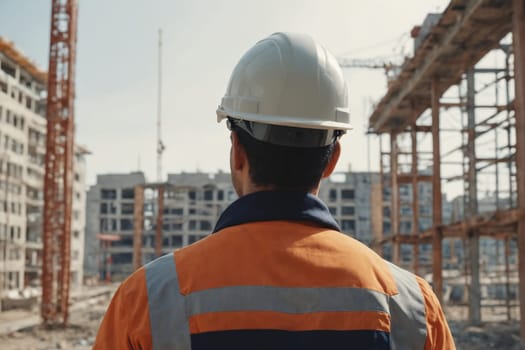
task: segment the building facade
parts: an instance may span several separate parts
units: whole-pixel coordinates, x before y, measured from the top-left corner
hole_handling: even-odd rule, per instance
[[[46,141],[45,95],[46,83],[46,74],[38,69],[9,42],[0,37],[0,297],[10,290],[19,290],[28,286],[36,286],[40,284],[42,265],[43,192],[44,182]],[[83,273],[82,265],[85,218],[85,160],[86,150],[76,145],[74,164],[74,186],[72,230],[71,246],[72,250],[71,271],[73,288],[82,285]]]
[[[327,179],[323,180],[320,189],[319,196],[328,206],[330,211],[339,223],[343,232],[359,240],[367,245],[371,245],[373,240],[372,223],[372,203],[371,199],[372,193],[372,184],[379,182],[379,174],[367,172],[345,172],[343,173],[335,173]]]
[[[133,251],[134,216],[136,203],[134,187],[139,186],[144,187],[144,198],[142,210],[143,226],[141,248],[141,265],[155,259],[155,248],[158,208],[158,184],[147,184],[142,173],[98,175],[96,184],[89,189],[87,196],[87,215],[85,268],[87,274],[103,279],[114,280],[122,280],[133,272]],[[162,185],[164,189],[162,216],[162,254],[193,243],[211,233],[220,215],[228,205],[237,198],[228,173],[206,174],[208,173],[189,173],[169,174],[167,183]],[[373,239],[372,232],[371,185],[378,181],[379,175],[375,173],[357,172],[336,174],[322,182],[319,197],[325,202],[345,233],[367,244],[371,243]]]
[[[94,277],[99,276],[104,279],[106,263],[110,261],[116,274],[129,274],[132,270],[131,260],[133,249],[133,225],[134,203],[134,186],[146,184],[146,180],[142,171],[128,174],[106,174],[97,176],[97,183],[89,188],[86,198],[86,226],[84,268],[86,275]],[[100,238],[112,236],[118,238],[119,242],[114,242],[110,246]]]

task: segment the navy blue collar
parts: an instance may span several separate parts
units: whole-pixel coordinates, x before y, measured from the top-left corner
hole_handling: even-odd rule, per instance
[[[290,191],[262,191],[246,195],[238,199],[228,206],[219,218],[213,232],[216,232],[228,227],[246,223],[261,221],[275,221],[279,220],[294,221],[310,221],[320,226],[336,230],[341,231],[340,227],[329,211],[326,205],[318,198],[310,193]]]

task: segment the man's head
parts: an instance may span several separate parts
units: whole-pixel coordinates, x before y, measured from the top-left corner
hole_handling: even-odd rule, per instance
[[[233,71],[226,93],[217,111],[218,120],[227,119],[232,133],[232,149],[231,162],[233,183],[240,196],[257,189],[281,189],[315,191],[321,178],[329,175],[335,166],[340,150],[338,139],[347,130],[351,129],[348,110],[346,82],[334,56],[307,35],[284,33],[277,33],[259,42],[243,56]],[[252,188],[246,188],[246,181],[251,182]]]

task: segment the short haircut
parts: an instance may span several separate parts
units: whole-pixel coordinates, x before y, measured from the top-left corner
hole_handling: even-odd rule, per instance
[[[250,168],[249,174],[252,181],[255,185],[262,186],[272,186],[279,190],[296,190],[308,192],[316,187],[322,178],[322,175],[332,156],[335,148],[335,142],[323,147],[307,148],[292,147],[277,145],[260,141],[252,137],[245,131],[238,127],[234,127],[233,129],[246,153]]]

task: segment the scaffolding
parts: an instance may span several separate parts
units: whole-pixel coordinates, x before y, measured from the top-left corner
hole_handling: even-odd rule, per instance
[[[494,305],[482,297],[489,283],[504,285],[505,299],[503,303],[507,319],[521,319],[521,335],[525,340],[525,279],[518,276],[525,276],[525,109],[525,10],[523,0],[452,0],[419,44],[414,56],[403,64],[397,77],[389,82],[388,91],[375,108],[370,118],[370,131],[380,136],[380,204],[381,222],[390,222],[390,233],[383,235],[377,230],[386,231],[382,224],[375,228],[375,249],[417,273],[431,276],[434,290],[439,300],[444,301],[444,278],[450,285],[461,279],[468,288],[468,318],[474,324],[483,320],[482,308]],[[421,213],[426,206],[419,197],[424,183],[432,189],[431,212]],[[443,189],[454,189],[461,194],[444,213]],[[495,252],[494,262],[486,261],[485,251],[490,248]],[[410,200],[400,195],[400,189],[410,188]],[[519,308],[519,315],[513,317],[512,310]],[[519,287],[512,291],[513,282]],[[408,220],[412,225],[401,225]],[[451,271],[462,272],[452,276]],[[425,222],[425,214],[431,217]]]

